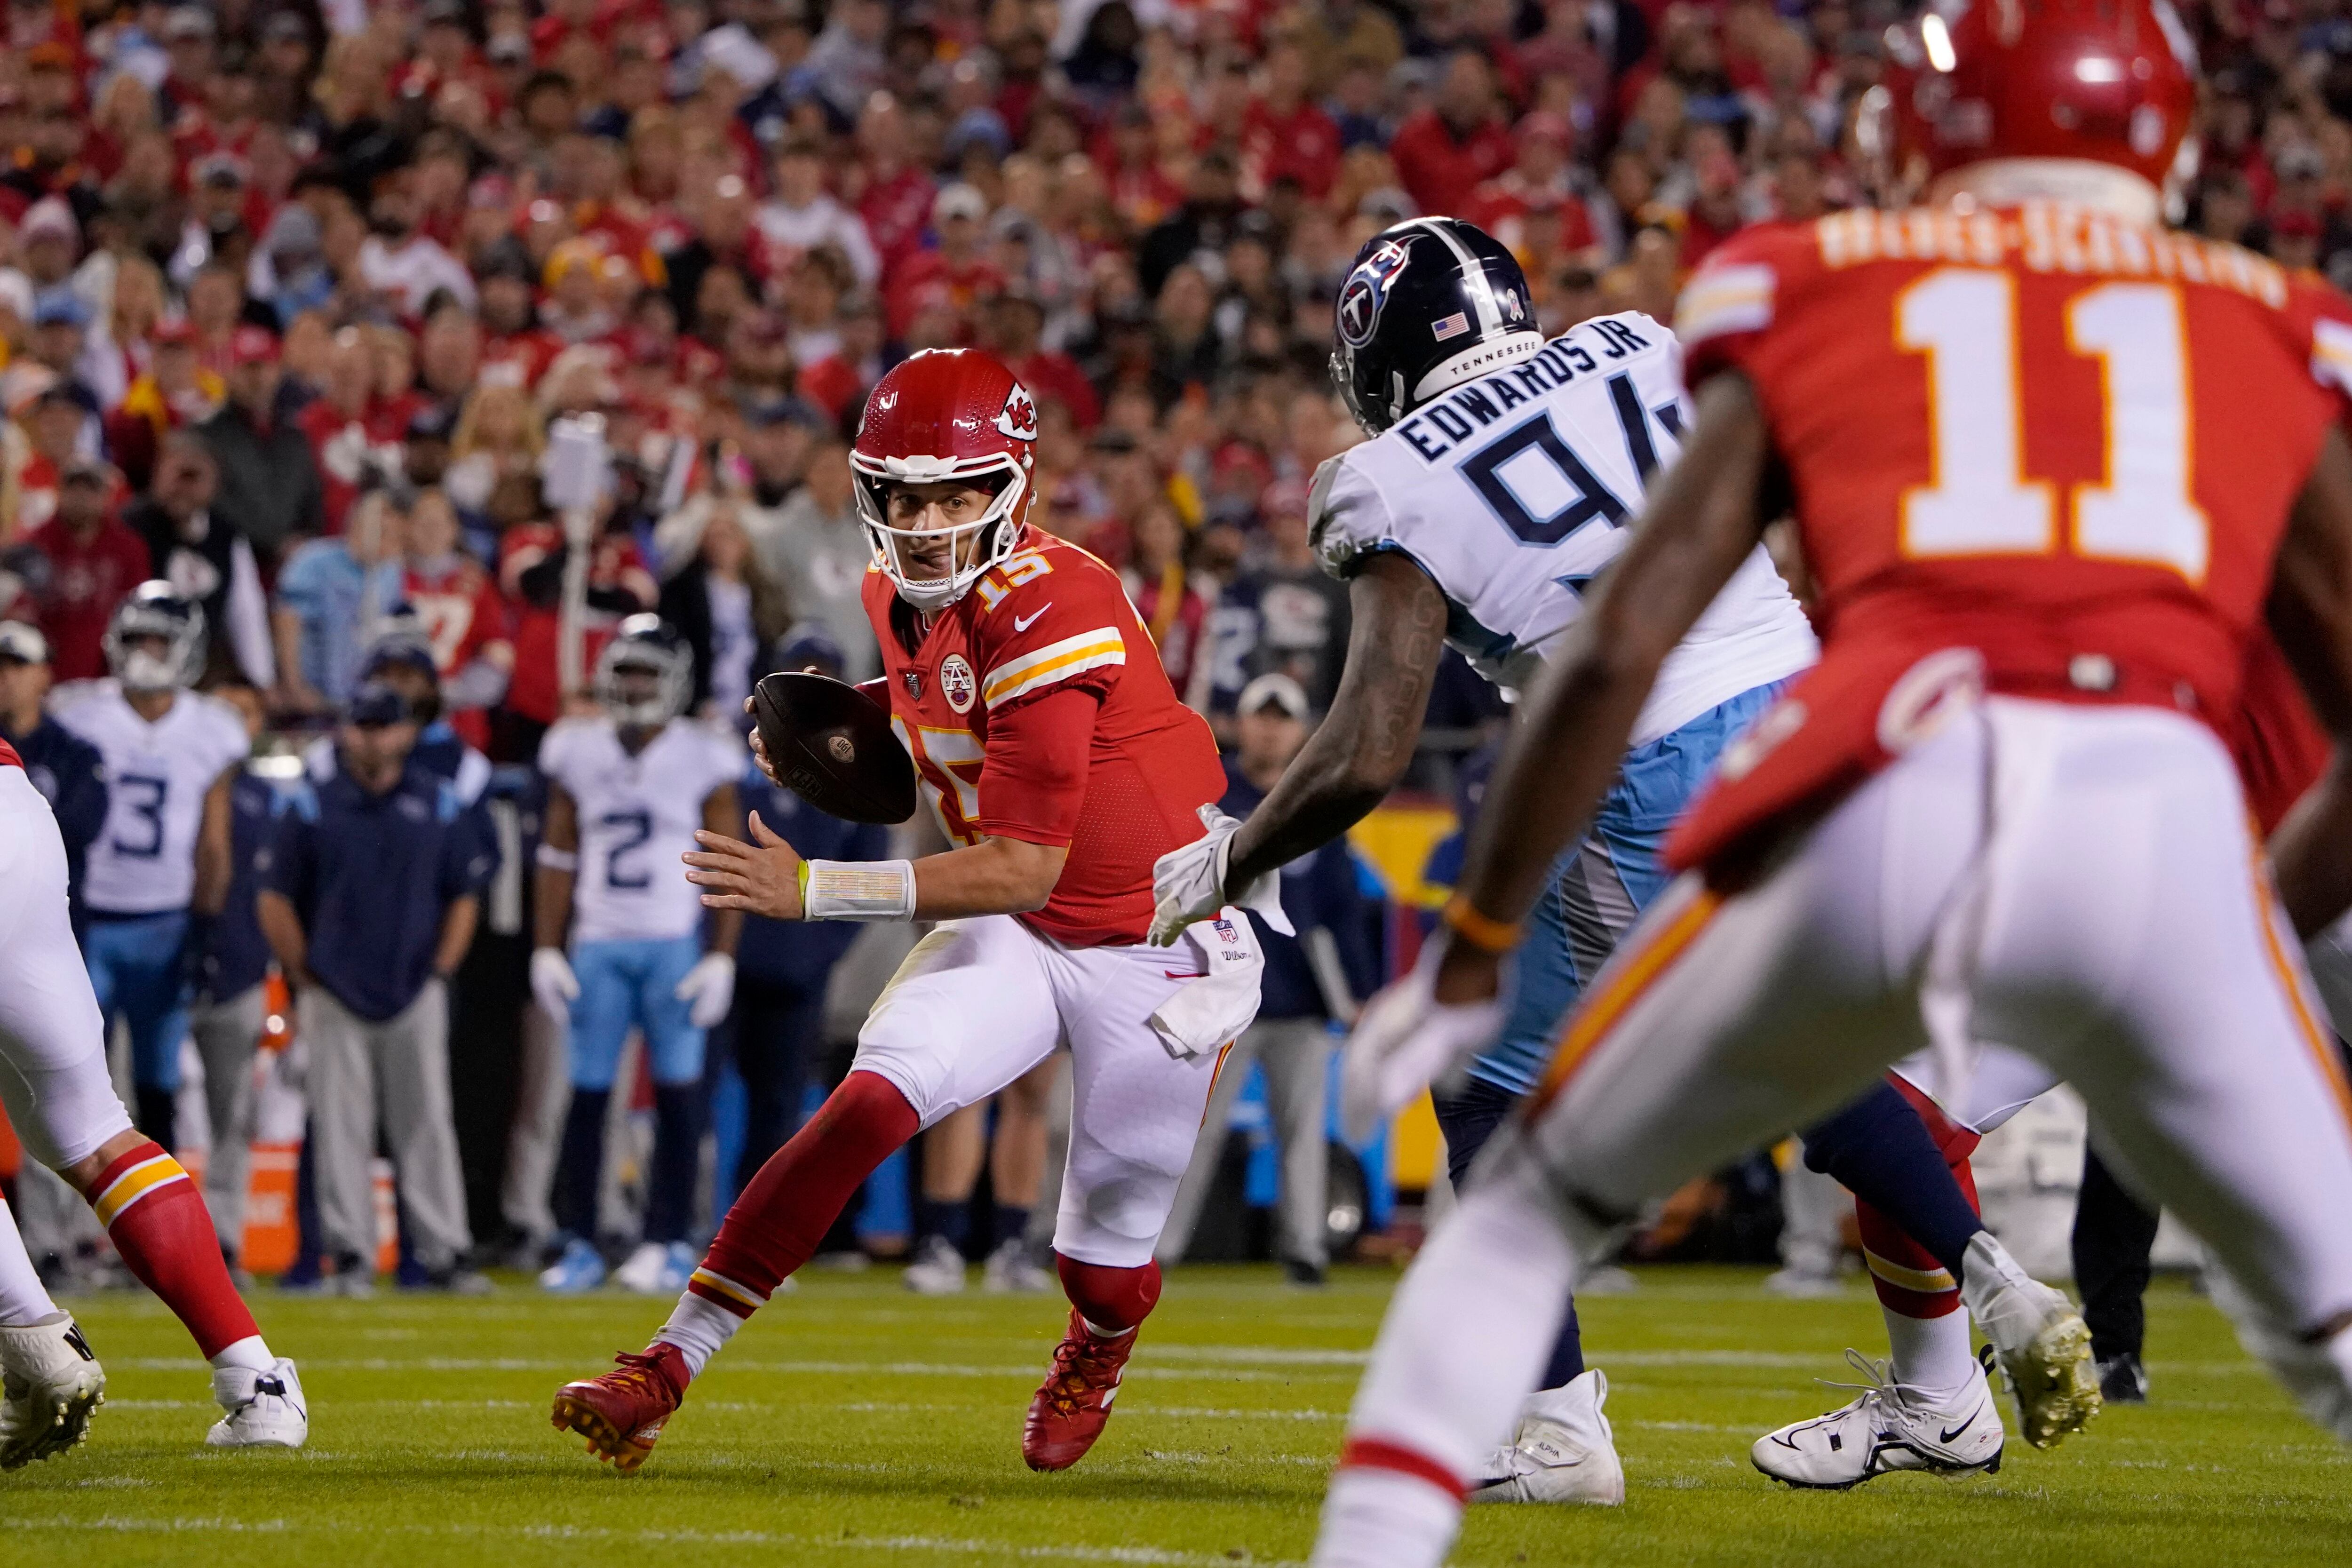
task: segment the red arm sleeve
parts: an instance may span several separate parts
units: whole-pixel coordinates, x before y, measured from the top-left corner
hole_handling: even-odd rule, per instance
[[[1076,833],[1086,795],[1093,734],[1100,700],[1095,691],[1066,686],[995,716],[990,726],[979,786],[981,830],[988,835],[1049,846],[1068,846]]]

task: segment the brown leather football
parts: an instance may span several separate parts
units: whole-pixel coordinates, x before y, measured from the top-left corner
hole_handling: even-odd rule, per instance
[[[888,711],[847,683],[813,671],[771,672],[758,682],[753,694],[754,717],[766,752],[779,781],[813,807],[830,816],[855,822],[896,825],[912,816],[917,802],[917,776],[910,757],[891,729]]]

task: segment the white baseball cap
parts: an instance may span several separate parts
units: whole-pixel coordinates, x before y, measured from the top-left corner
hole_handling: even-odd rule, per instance
[[[1309,715],[1309,701],[1305,690],[1294,678],[1282,672],[1271,672],[1258,676],[1244,686],[1235,710],[1242,715],[1255,714],[1269,704],[1280,707],[1290,718],[1304,721]]]
[[[0,623],[0,658],[12,659],[27,664],[47,665],[50,661],[50,651],[44,635],[37,628],[24,622],[12,620]]]

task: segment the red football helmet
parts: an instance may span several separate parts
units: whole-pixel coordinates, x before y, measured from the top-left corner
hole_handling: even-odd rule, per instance
[[[884,375],[868,398],[850,459],[860,516],[867,531],[875,562],[895,583],[901,597],[919,610],[933,614],[960,599],[982,574],[1013,553],[1034,494],[1031,480],[1037,426],[1034,400],[1002,363],[980,350],[920,351]],[[889,521],[887,494],[893,484],[929,484],[958,480],[994,493],[980,518],[939,531],[898,528]],[[943,534],[950,542],[947,572],[911,571],[909,551],[919,542],[934,548]]]
[[[2161,189],[2187,136],[2196,100],[2194,44],[2167,0],[1939,0],[1913,25],[1890,37],[1894,58],[1887,79],[1895,148],[1902,163],[1923,158],[1931,174],[1996,159],[2060,159],[2095,162],[2127,169]]]

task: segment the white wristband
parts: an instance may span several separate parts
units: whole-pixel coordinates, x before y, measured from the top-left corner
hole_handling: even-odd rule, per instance
[[[535,850],[535,860],[538,865],[558,871],[573,872],[578,868],[576,852],[562,850],[542,842]]]
[[[912,920],[916,905],[916,877],[910,861],[845,862],[814,859],[803,862],[802,883],[803,918],[810,921],[836,920],[864,921]]]

